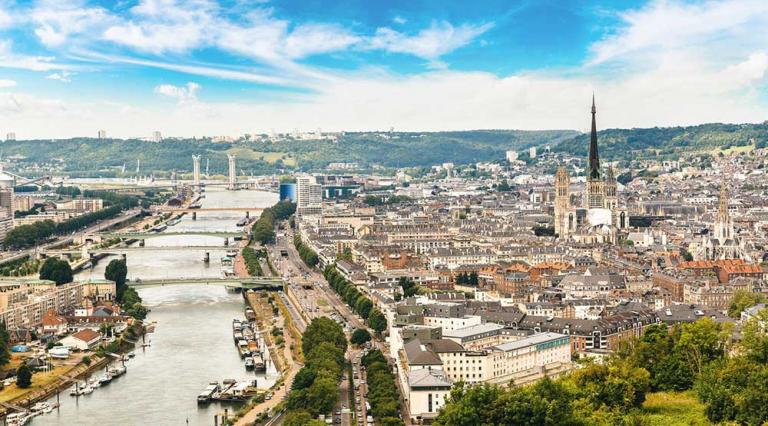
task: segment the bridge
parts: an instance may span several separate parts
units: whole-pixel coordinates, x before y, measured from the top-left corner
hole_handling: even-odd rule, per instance
[[[91,254],[126,254],[131,252],[148,251],[201,251],[223,251],[231,249],[240,249],[235,246],[230,246],[218,245],[216,246],[144,246],[117,247],[105,248],[85,248],[85,251]],[[56,249],[40,251],[48,256],[66,255],[79,254],[83,254],[83,248],[78,249]]]
[[[249,207],[218,207],[202,208],[180,207],[176,207],[165,205],[160,206],[152,206],[153,211],[177,213],[178,212],[194,213],[201,212],[230,212],[261,213],[265,208]]]
[[[171,285],[208,285],[221,286],[249,290],[280,290],[284,288],[284,283],[282,279],[278,277],[252,277],[244,278],[230,277],[228,278],[179,278],[157,279],[139,279],[126,281],[128,286],[136,288],[155,287]]]
[[[97,234],[104,238],[113,238],[136,239],[146,239],[155,237],[176,236],[208,236],[226,238],[242,236],[245,234],[241,231],[207,231],[203,230],[199,231],[192,230],[188,231],[169,232],[167,231],[159,232],[105,232]]]

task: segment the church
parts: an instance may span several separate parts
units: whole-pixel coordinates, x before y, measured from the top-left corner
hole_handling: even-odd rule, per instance
[[[555,232],[559,238],[570,240],[580,243],[616,243],[618,231],[629,227],[629,215],[625,208],[620,207],[617,190],[617,182],[612,168],[608,167],[604,174],[600,166],[597,137],[596,122],[596,109],[593,95],[591,112],[592,116],[589,152],[589,160],[585,191],[582,198],[582,207],[576,207],[572,205],[570,186],[570,176],[565,166],[559,166],[555,176],[555,201],[554,212]]]
[[[748,254],[745,243],[737,234],[734,229],[733,219],[730,214],[728,206],[728,192],[726,187],[725,176],[721,182],[718,211],[715,219],[713,232],[700,236],[689,245],[688,250],[692,255],[694,260],[709,260],[742,259],[748,261],[752,260]]]

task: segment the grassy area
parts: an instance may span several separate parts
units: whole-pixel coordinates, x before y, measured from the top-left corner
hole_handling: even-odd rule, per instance
[[[752,152],[755,148],[755,144],[743,146],[733,146],[729,148],[725,149],[718,149],[714,150],[714,153],[718,153],[721,152],[725,155],[737,154],[743,152]]]
[[[650,426],[695,426],[712,425],[707,419],[704,411],[706,407],[700,402],[692,391],[684,392],[659,392],[647,394],[645,403],[643,405],[642,424]]]
[[[255,151],[250,149],[238,147],[239,148],[232,148],[226,151],[228,154],[234,154],[239,158],[254,160],[259,160],[267,162],[271,164],[275,163],[278,160],[282,160],[284,164],[291,166],[295,166],[296,162],[295,158],[291,157],[290,154],[282,152],[265,152]]]
[[[52,383],[58,380],[61,375],[65,374],[71,370],[74,366],[68,365],[56,366],[52,371],[46,372],[38,372],[33,375],[32,380],[32,386],[26,389],[18,388],[15,383],[4,388],[0,393],[0,402],[8,402],[18,398],[26,394],[31,394],[43,389]]]

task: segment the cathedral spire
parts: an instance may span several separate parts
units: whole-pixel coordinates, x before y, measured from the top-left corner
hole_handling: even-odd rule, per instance
[[[596,180],[600,178],[600,171],[599,156],[597,142],[596,117],[596,111],[594,93],[593,94],[591,113],[592,115],[591,129],[589,153],[589,179],[593,179]]]

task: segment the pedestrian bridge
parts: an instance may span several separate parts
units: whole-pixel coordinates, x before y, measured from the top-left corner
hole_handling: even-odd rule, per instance
[[[278,277],[250,277],[244,278],[231,277],[227,278],[179,278],[157,279],[139,279],[127,281],[127,285],[134,288],[155,287],[173,285],[206,285],[223,286],[233,288],[248,290],[279,290],[283,289],[284,283],[282,279]]]

